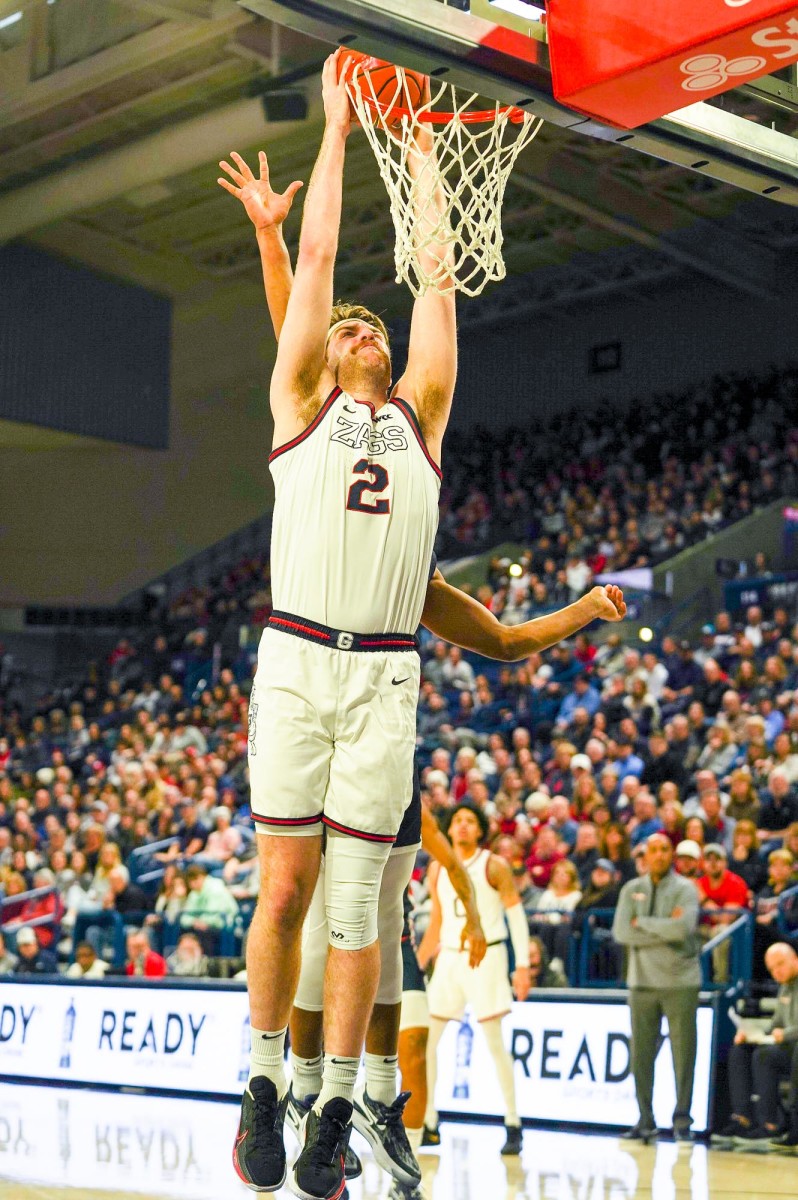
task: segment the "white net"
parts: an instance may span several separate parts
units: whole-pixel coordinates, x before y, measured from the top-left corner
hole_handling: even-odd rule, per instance
[[[459,97],[453,85],[433,81],[432,98],[413,109],[403,68],[397,68],[397,89],[387,97],[383,91],[378,102],[368,72],[361,72],[358,64],[346,88],[373,150],[389,197],[396,237],[395,258],[397,282],[405,281],[416,298],[431,288],[443,293],[457,290],[474,297],[490,282],[504,279],[506,272],[503,257],[502,205],[507,181],[519,153],[541,129],[542,121],[518,110],[507,110],[498,105],[479,114],[483,120],[473,121],[477,94]],[[443,105],[451,116],[441,121]]]

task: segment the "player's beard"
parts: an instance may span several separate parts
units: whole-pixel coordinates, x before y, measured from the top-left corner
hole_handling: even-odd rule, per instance
[[[391,381],[391,359],[377,347],[373,348],[378,351],[376,356],[365,357],[359,353],[344,355],[339,361],[336,373],[337,383],[344,390],[355,396],[360,389],[368,392],[385,391],[387,396]]]

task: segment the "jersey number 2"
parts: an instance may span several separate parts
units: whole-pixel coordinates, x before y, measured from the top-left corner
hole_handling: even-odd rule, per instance
[[[383,492],[388,488],[389,478],[387,471],[380,464],[370,463],[365,457],[354,464],[353,474],[365,474],[369,478],[359,480],[351,485],[348,494],[347,509],[375,515],[384,515],[390,513],[390,501],[386,499],[365,500],[364,496],[371,493],[378,494]]]

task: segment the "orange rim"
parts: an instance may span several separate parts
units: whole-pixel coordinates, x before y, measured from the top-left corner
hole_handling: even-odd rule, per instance
[[[400,105],[388,107],[358,89],[363,100],[368,106],[379,112],[386,118],[399,118],[406,117],[423,123],[441,125],[450,123],[455,117],[456,113],[430,110],[416,113],[406,107]],[[513,106],[502,106],[497,109],[466,111],[459,114],[460,121],[465,124],[487,124],[501,116],[507,116],[512,123],[520,124],[527,115],[523,110]]]

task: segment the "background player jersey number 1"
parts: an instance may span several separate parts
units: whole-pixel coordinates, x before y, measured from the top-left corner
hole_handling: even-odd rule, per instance
[[[352,470],[355,475],[365,474],[368,478],[355,481],[349,489],[346,509],[376,515],[387,515],[390,511],[390,499],[363,499],[370,493],[380,494],[388,488],[389,478],[387,470],[379,464],[370,462],[364,458],[356,462]]]

